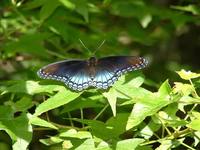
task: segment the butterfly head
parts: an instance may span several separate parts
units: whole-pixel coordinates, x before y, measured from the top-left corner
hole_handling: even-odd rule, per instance
[[[90,57],[88,61],[88,65],[91,66],[96,66],[97,62],[97,61],[96,57]]]

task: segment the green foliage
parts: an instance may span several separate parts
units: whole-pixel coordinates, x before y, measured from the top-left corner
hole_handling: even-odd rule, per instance
[[[1,1],[0,12],[0,113],[0,149],[8,149],[21,150],[38,148],[43,149],[87,149],[108,150],[115,149],[119,150],[160,149],[199,149],[200,135],[200,116],[199,109],[200,99],[199,95],[200,81],[200,74],[185,70],[195,70],[199,62],[191,64],[192,60],[199,57],[197,51],[190,57],[188,53],[184,55],[187,59],[180,61],[184,47],[179,47],[181,37],[189,34],[193,26],[199,27],[199,19],[200,11],[198,2],[183,1],[166,4],[162,4],[154,1],[140,0],[106,0],[102,1],[78,0],[35,0],[29,1],[17,0],[7,1]],[[112,55],[144,55],[150,60],[150,64],[144,72],[145,76],[138,70],[123,76],[108,90],[89,89],[82,92],[74,92],[67,88],[61,82],[46,80],[39,80],[36,74],[37,70],[44,65],[61,59],[74,58],[87,59],[93,51],[97,50],[97,46],[105,38],[106,42],[101,49],[96,53],[97,57]],[[193,35],[187,37],[185,47],[190,46],[187,50],[198,49],[198,38]],[[90,48],[91,52],[85,51],[77,39],[81,40]],[[194,140],[188,142],[188,138]]]

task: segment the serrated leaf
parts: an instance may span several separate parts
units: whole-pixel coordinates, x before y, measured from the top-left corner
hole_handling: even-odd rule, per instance
[[[41,114],[50,110],[58,107],[68,103],[75,99],[82,94],[81,93],[81,92],[78,93],[70,91],[63,87],[63,89],[61,90],[56,94],[45,101],[39,105],[38,106],[35,111],[34,117],[35,116],[41,115]]]

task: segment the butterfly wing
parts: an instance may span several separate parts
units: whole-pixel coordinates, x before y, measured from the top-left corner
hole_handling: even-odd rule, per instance
[[[99,88],[106,89],[110,86],[123,74],[130,71],[144,68],[147,64],[148,63],[147,60],[141,57],[131,56],[109,56],[111,57],[106,57],[102,58],[97,61],[96,70],[96,74],[93,82],[95,87]]]
[[[51,79],[61,81],[65,83],[68,87],[76,91],[80,91],[84,89],[88,88],[91,82],[91,77],[90,79],[87,69],[88,71],[88,66],[86,61],[80,60],[67,60],[65,61],[58,62],[51,64],[50,64],[40,69],[37,74],[38,74],[38,76],[44,79]]]

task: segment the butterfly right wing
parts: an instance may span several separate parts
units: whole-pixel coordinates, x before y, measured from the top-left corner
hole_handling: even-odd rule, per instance
[[[65,83],[68,87],[76,91],[81,91],[84,89],[88,88],[91,82],[91,79],[87,71],[88,67],[87,66],[87,62],[82,60],[64,60],[66,61],[62,61],[50,64],[40,69],[37,73],[39,77],[45,79],[49,79],[61,81]]]
[[[127,72],[144,68],[147,64],[148,63],[146,59],[142,57],[130,56],[109,56],[111,57],[106,57],[102,58],[97,61],[96,71],[96,75],[94,79],[95,87],[99,88],[106,89],[110,86],[123,74]]]

